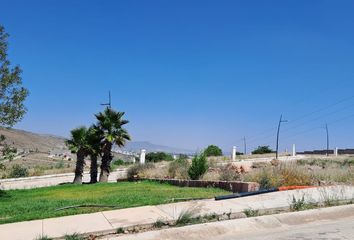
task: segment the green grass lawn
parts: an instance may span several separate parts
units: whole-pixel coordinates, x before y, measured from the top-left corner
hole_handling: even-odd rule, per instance
[[[166,203],[173,198],[211,198],[217,195],[228,194],[224,190],[213,188],[183,188],[170,185],[153,182],[144,181],[142,182],[132,182],[110,183],[90,185],[66,185],[34,189],[1,191],[0,194],[0,224],[23,221],[55,217],[108,210],[113,208],[79,208],[56,211],[55,210],[59,208],[73,205],[92,204],[120,206],[118,208],[126,208],[147,205],[154,205]]]

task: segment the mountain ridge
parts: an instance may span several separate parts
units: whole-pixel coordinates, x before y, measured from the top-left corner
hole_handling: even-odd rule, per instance
[[[68,138],[51,134],[36,133],[25,130],[20,129],[16,129],[0,128],[0,133],[6,137],[6,142],[11,145],[15,147],[19,150],[30,151],[48,152],[56,151],[54,152],[61,151],[65,152],[68,151],[64,141]],[[141,149],[145,149],[149,152],[164,151],[162,152],[181,154],[193,154],[195,151],[173,147],[162,145],[152,143],[148,141],[133,141],[128,143],[122,148],[114,147],[113,151],[114,150],[120,150],[134,152],[138,153]]]

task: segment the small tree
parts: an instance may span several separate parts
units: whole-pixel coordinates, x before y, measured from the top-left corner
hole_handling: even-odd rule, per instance
[[[87,134],[87,142],[88,144],[87,153],[90,157],[91,164],[90,167],[90,183],[95,183],[97,182],[98,170],[98,157],[100,156],[101,152],[101,137],[100,130],[94,125],[93,125],[88,129]]]
[[[197,180],[208,170],[208,166],[206,156],[204,153],[201,153],[193,158],[192,163],[188,171],[188,174],[192,180]]]
[[[113,159],[113,156],[111,152],[114,144],[119,147],[123,147],[127,141],[132,140],[127,130],[122,127],[130,122],[123,118],[125,113],[123,112],[119,112],[107,107],[104,111],[99,113],[95,115],[97,120],[97,128],[100,133],[101,137],[101,150],[102,154],[101,165],[101,171],[99,181],[102,182],[107,182],[111,170],[110,166]]]
[[[22,71],[18,65],[12,68],[10,62],[7,57],[8,44],[7,40],[9,35],[5,32],[4,27],[0,25],[0,126],[7,126],[11,127],[15,124],[21,120],[26,112],[26,109],[23,103],[28,95],[28,90],[22,87],[22,80],[21,75]]]
[[[83,127],[76,128],[72,130],[71,131],[71,138],[68,140],[66,140],[66,145],[68,146],[72,153],[76,153],[77,158],[76,162],[75,173],[75,177],[73,183],[77,184],[81,184],[82,183],[84,164],[85,166],[85,158],[88,154],[90,147],[91,147],[88,141],[88,130],[86,127],[82,126]]]
[[[5,140],[6,140],[6,137],[4,135],[0,135],[0,145],[2,148],[0,152],[1,153],[0,160],[0,161],[5,160],[12,161],[15,157],[17,153],[17,149],[7,144]]]
[[[268,146],[260,146],[251,153],[253,154],[264,154],[271,153],[274,151]]]
[[[8,58],[7,52],[8,48],[8,44],[7,40],[9,36],[5,31],[4,27],[0,25],[0,126],[11,127],[15,124],[21,120],[26,112],[26,109],[23,103],[28,95],[28,90],[22,87],[22,82],[21,73],[22,71],[18,65],[11,69],[11,64]],[[1,135],[0,138],[0,145],[2,148],[1,152],[0,161],[5,159],[11,161],[15,157],[17,150],[14,148],[6,144],[5,140],[5,136]],[[6,167],[0,163],[0,168]]]
[[[151,152],[147,154],[146,155],[146,161],[148,162],[152,162],[169,161],[173,161],[173,159],[172,155],[168,154],[164,152]]]
[[[26,177],[28,176],[28,172],[27,168],[20,166],[22,165],[16,164],[11,168],[9,175],[10,178],[17,178]]]
[[[204,153],[206,157],[213,156],[222,156],[223,154],[221,149],[217,146],[213,145],[209,145],[204,151]]]

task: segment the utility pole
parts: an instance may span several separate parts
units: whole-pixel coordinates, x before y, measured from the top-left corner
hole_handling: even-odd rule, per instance
[[[325,129],[326,127],[327,141],[327,145],[326,156],[329,156],[329,134],[328,125],[326,122],[326,126]]]
[[[103,103],[99,105],[105,106],[108,106],[108,108],[111,108],[111,93],[109,90],[109,99],[108,103]]]
[[[243,137],[244,145],[244,155],[248,154],[247,153],[247,148],[246,141],[246,137]]]
[[[283,120],[282,118],[282,114],[281,113],[280,119],[278,125],[277,135],[276,146],[276,158],[278,161],[278,155],[279,153],[278,154],[279,146],[279,138],[281,123],[286,122],[287,122],[287,120]]]

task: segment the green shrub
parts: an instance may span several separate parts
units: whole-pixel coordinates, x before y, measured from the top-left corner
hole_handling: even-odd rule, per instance
[[[154,228],[161,228],[167,225],[168,225],[164,220],[160,219],[158,219],[153,225]]]
[[[273,187],[277,187],[278,184],[274,184],[274,182],[272,178],[272,176],[269,172],[265,171],[264,171],[260,174],[258,182],[260,185],[260,189],[269,189]]]
[[[168,173],[170,178],[187,179],[189,178],[188,172],[189,166],[190,164],[186,158],[180,158],[178,159],[173,161],[169,164]]]
[[[117,159],[113,161],[112,164],[118,166],[124,165],[127,164],[124,160],[120,159]]]
[[[124,229],[121,227],[119,228],[117,228],[116,231],[117,234],[123,234],[124,233]]]
[[[188,173],[189,177],[193,180],[197,180],[208,170],[208,166],[206,157],[204,153],[203,153],[194,157],[192,161],[192,165],[189,168]]]
[[[6,166],[2,163],[0,161],[0,170],[6,170]]]
[[[247,208],[249,209],[246,209],[242,212],[248,217],[256,217],[260,215],[259,212],[259,210],[255,210],[251,208]]]
[[[54,167],[57,169],[61,169],[64,168],[64,160],[61,160],[57,163],[56,163]]]
[[[65,235],[64,238],[66,240],[84,240],[84,237],[81,236],[77,233],[76,233],[69,235]]]
[[[164,152],[151,152],[146,154],[146,161],[149,162],[153,162],[168,161],[172,161],[173,159],[172,155],[168,154]]]
[[[148,163],[144,164],[136,164],[128,168],[127,173],[127,179],[129,180],[133,180],[137,177],[139,177],[139,173],[147,169],[155,168],[155,165],[152,163]]]
[[[206,157],[215,156],[222,156],[223,154],[221,149],[217,146],[213,145],[209,145],[204,151],[204,153]]]
[[[300,211],[307,210],[313,208],[314,208],[313,204],[308,203],[305,201],[305,197],[303,195],[301,199],[297,199],[295,198],[297,197],[293,196],[292,202],[290,206],[291,211]]]
[[[271,153],[274,151],[268,146],[260,146],[251,153],[253,154],[264,154]]]
[[[192,223],[195,219],[195,214],[196,214],[194,210],[185,210],[187,211],[182,211],[178,217],[175,224],[177,226],[181,226],[186,225]]]
[[[13,165],[10,171],[9,176],[10,178],[14,178],[27,177],[29,175],[28,172],[27,168],[21,166],[17,164]]]
[[[117,160],[113,160],[111,164],[111,167],[112,171],[115,171],[118,167],[123,166],[131,165],[133,163],[129,162],[125,162],[124,160],[120,159],[115,159]]]

